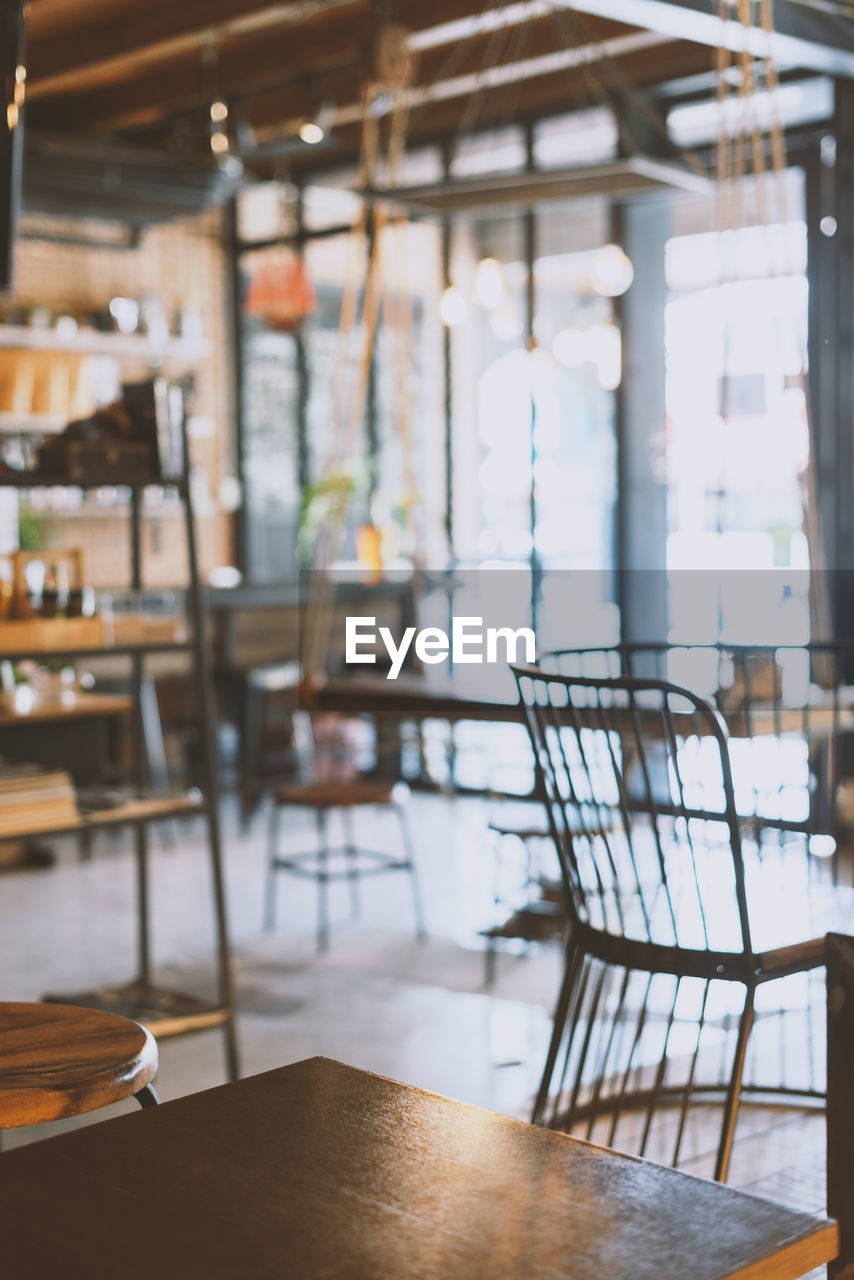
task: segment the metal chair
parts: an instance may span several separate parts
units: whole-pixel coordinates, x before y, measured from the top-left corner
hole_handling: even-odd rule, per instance
[[[160,1102],[152,1083],[158,1068],[158,1050],[153,1036],[142,1026],[117,1014],[49,1003],[0,1003],[0,1131],[83,1114],[134,1095],[143,1108]]]
[[[802,856],[793,858],[782,844],[772,856],[746,837],[736,806],[726,727],[713,706],[688,690],[653,677],[592,678],[513,668],[543,787],[550,830],[559,859],[569,925],[565,969],[548,1053],[532,1120],[569,1131],[585,1123],[590,1137],[601,1119],[606,1145],[622,1145],[621,1127],[629,1116],[630,1141],[645,1155],[656,1120],[665,1108],[673,1128],[670,1161],[680,1163],[690,1104],[715,1099],[724,1103],[713,1176],[726,1179],[742,1091],[803,1099],[823,1096],[813,1076],[789,1086],[777,1054],[757,1051],[750,1080],[744,1080],[749,1043],[757,1021],[768,1022],[776,1012],[765,997],[767,984],[819,969],[824,963],[824,934],[834,925],[844,931],[854,917],[852,893],[815,883]],[[665,1160],[660,1139],[654,1158]]]
[[[295,709],[292,714],[296,755],[300,763],[300,780],[280,787],[273,793],[269,832],[268,863],[265,902],[265,928],[271,931],[275,926],[276,872],[283,871],[315,880],[318,886],[317,946],[322,952],[329,948],[328,886],[333,881],[346,879],[349,883],[352,916],[360,912],[359,884],[362,877],[401,871],[410,875],[417,936],[422,941],[427,935],[405,804],[408,790],[405,784],[389,780],[354,777],[317,777],[317,761],[309,712]],[[361,848],[356,845],[353,824],[353,811],[370,806],[391,810],[396,814],[401,832],[402,853],[394,854]],[[314,811],[319,841],[315,850],[286,854],[279,853],[281,813],[287,807],[300,807]],[[329,844],[328,823],[330,812],[340,811],[346,841],[341,849],[333,849]],[[337,854],[343,855],[343,866],[332,865]]]
[[[727,724],[738,811],[758,839],[773,838],[773,832],[798,832],[813,838],[803,847],[820,858],[832,857],[834,877],[851,880],[850,870],[844,866],[854,824],[854,642],[836,641],[795,644],[736,645],[727,643],[679,644],[656,642],[625,642],[610,648],[567,649],[543,655],[537,665],[565,674],[598,677],[655,676],[672,682],[712,701]]]

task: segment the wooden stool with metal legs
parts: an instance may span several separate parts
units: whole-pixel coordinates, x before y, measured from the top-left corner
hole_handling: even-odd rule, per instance
[[[265,916],[265,927],[272,931],[275,921],[275,878],[278,870],[317,880],[318,888],[317,944],[319,950],[327,950],[329,945],[328,889],[330,881],[346,879],[350,884],[351,914],[356,917],[360,912],[359,883],[361,877],[405,870],[410,875],[417,935],[420,940],[427,937],[412,846],[403,799],[406,785],[382,780],[350,780],[297,783],[282,787],[274,793],[270,824]],[[354,809],[368,806],[394,809],[398,817],[402,839],[402,852],[397,855],[360,848],[355,843],[352,816]],[[308,808],[314,812],[318,831],[318,846],[316,850],[285,855],[279,854],[280,816],[285,806]],[[328,818],[332,810],[340,810],[345,832],[345,846],[338,851],[329,847]],[[333,867],[330,860],[336,852],[344,855],[344,866]]]
[[[0,1130],[32,1125],[83,1114],[134,1095],[143,1108],[160,1102],[152,1083],[158,1068],[158,1049],[152,1034],[137,1023],[113,1014],[79,1007],[44,1003],[0,1003]]]

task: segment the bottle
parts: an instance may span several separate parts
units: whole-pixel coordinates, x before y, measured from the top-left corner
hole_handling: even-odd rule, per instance
[[[46,565],[41,596],[40,614],[44,618],[53,618],[57,617],[59,595],[56,565],[51,562]]]

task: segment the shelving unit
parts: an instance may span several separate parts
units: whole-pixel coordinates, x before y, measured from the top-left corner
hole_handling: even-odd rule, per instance
[[[202,589],[198,571],[196,532],[191,502],[186,426],[183,422],[184,472],[180,479],[163,486],[176,489],[183,514],[189,572],[187,603],[190,640],[114,645],[68,650],[5,650],[1,656],[15,660],[95,657],[108,654],[128,656],[132,670],[134,781],[139,796],[118,807],[87,814],[70,826],[3,832],[4,838],[93,831],[126,826],[133,830],[136,865],[138,932],[137,943],[138,973],[132,981],[107,990],[48,996],[44,998],[121,1012],[150,1026],[154,1033],[163,1036],[220,1025],[223,1029],[228,1075],[233,1080],[239,1075],[239,1066],[221,845],[210,660],[204,624]],[[195,814],[204,817],[207,824],[217,948],[217,999],[213,1003],[180,993],[165,991],[154,983],[150,936],[149,825],[156,821]],[[150,654],[181,651],[193,653],[202,752],[203,790],[189,795],[145,797],[142,703],[144,664]],[[131,533],[130,590],[143,591],[142,541],[143,495],[147,482],[127,485]],[[15,475],[0,478],[0,485],[24,490],[69,483],[60,476]],[[92,489],[100,486],[75,483],[73,487]]]
[[[17,435],[21,434],[46,435],[55,433],[63,429],[67,421],[67,416],[63,414],[51,413],[0,411],[0,434],[4,433]]]
[[[85,355],[103,355],[118,358],[142,358],[157,364],[166,358],[191,362],[203,358],[210,353],[210,345],[203,339],[193,339],[174,336],[163,342],[155,341],[145,335],[80,328],[73,338],[64,340],[54,327],[43,327],[0,324],[0,349],[16,349]]]

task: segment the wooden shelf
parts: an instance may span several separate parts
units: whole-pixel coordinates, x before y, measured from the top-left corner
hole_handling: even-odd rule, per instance
[[[136,480],[123,478],[88,480],[78,478],[72,479],[66,474],[62,475],[32,471],[6,472],[0,471],[0,488],[4,487],[31,490],[56,487],[89,490],[104,488],[125,488],[139,491],[152,486],[161,488],[180,489],[185,487],[184,478],[168,479],[149,476]]]
[[[43,818],[31,822],[19,821],[7,830],[3,829],[2,836],[3,841],[52,835],[71,834],[169,819],[203,813],[205,809],[205,801],[198,795],[174,795],[170,796],[132,799],[117,807],[95,811],[79,817],[73,824],[63,820],[51,824]]]
[[[8,325],[0,325],[0,349],[16,349],[87,355],[103,355],[118,358],[143,358],[155,363],[168,359],[187,361],[199,360],[210,354],[210,344],[206,341],[172,337],[164,343],[154,342],[145,335],[83,329],[79,329],[73,338],[63,341],[54,328],[44,328]]]
[[[143,1024],[157,1038],[219,1026],[229,1018],[229,1011],[214,1002],[180,992],[175,992],[138,979],[119,986],[72,994],[47,994],[43,998],[46,1002],[76,1005],[120,1015]]]
[[[194,648],[191,640],[137,644],[103,645],[95,647],[81,647],[65,649],[3,649],[0,656],[3,660],[20,661],[30,660],[37,661],[72,660],[77,659],[116,656],[131,656],[152,653],[177,652],[185,652]]]
[[[69,420],[67,414],[5,411],[0,411],[0,433],[17,434],[55,434],[62,430]]]
[[[103,716],[129,714],[133,707],[133,700],[126,696],[82,692],[75,695],[73,701],[46,700],[36,701],[28,711],[12,709],[0,702],[0,727],[33,723],[49,723],[55,721],[94,718]]]
[[[87,519],[101,520],[106,519],[121,519],[126,517],[124,501],[119,500],[109,503],[85,502],[78,506],[71,507],[59,506],[47,506],[52,521]],[[160,505],[150,504],[143,504],[141,508],[141,519],[161,520],[182,517],[182,512],[179,503],[165,503]]]

